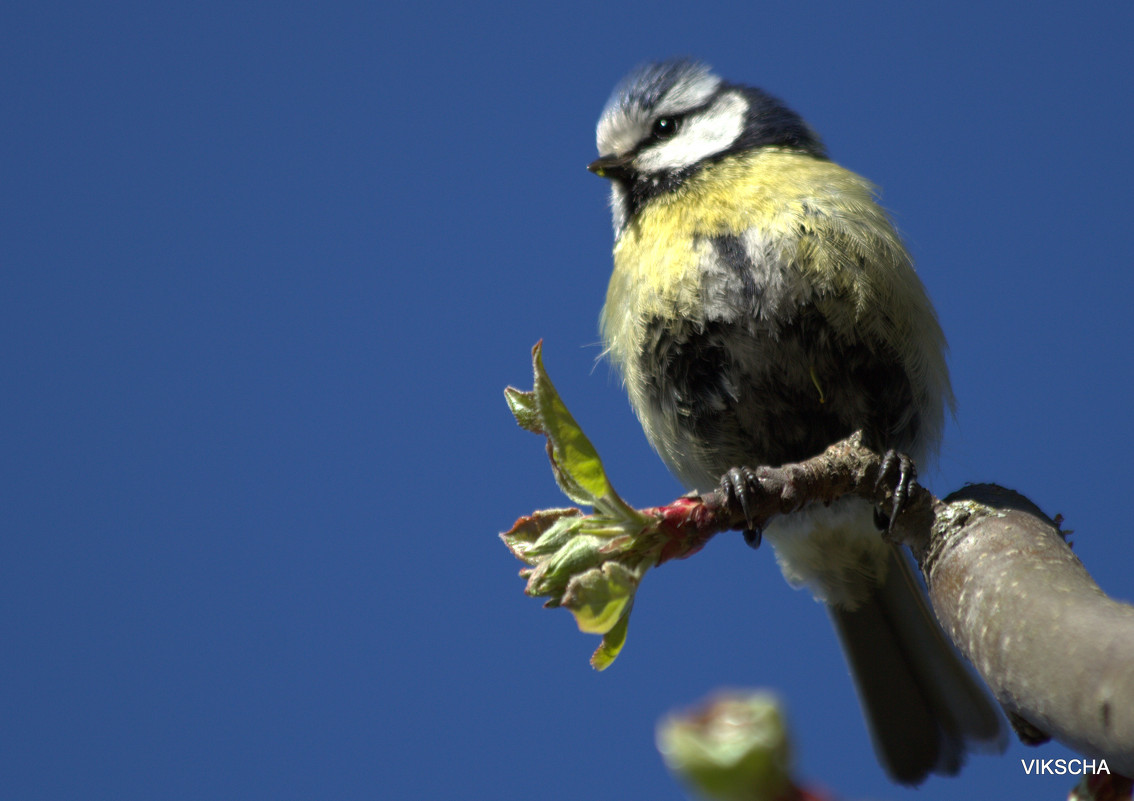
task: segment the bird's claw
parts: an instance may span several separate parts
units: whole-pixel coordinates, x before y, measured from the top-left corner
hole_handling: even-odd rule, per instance
[[[879,527],[888,533],[892,532],[896,521],[917,484],[916,466],[907,454],[890,449],[882,457],[875,485],[876,493],[881,492],[884,487],[889,486],[891,490],[891,512],[888,519],[877,507],[875,511],[875,519]]]
[[[757,521],[752,505],[754,501],[753,495],[759,492],[758,478],[753,470],[747,467],[733,467],[721,477],[720,490],[729,506],[738,505],[744,514],[746,526],[743,532],[744,540],[751,548],[758,548],[762,539],[762,529]]]

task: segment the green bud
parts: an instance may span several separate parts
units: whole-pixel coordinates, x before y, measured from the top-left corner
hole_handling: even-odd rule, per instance
[[[790,748],[784,720],[777,699],[769,693],[735,693],[716,697],[700,709],[668,716],[659,723],[656,735],[657,746],[668,768],[697,795],[715,801],[771,801],[785,796],[792,784],[790,773]]]

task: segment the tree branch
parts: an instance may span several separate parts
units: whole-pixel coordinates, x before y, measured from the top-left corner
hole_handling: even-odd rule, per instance
[[[1057,525],[1022,495],[994,485],[973,485],[942,500],[916,484],[888,536],[910,546],[925,578],[931,603],[946,632],[983,676],[1024,742],[1036,744],[1052,737],[1088,757],[1105,760],[1112,771],[1134,775],[1134,607],[1107,598],[1068,546]],[[854,435],[806,462],[755,470],[759,492],[749,499],[749,516],[721,490],[701,497],[732,528],[745,528],[754,508],[759,526],[776,514],[789,513],[806,503],[829,502],[844,495],[857,494],[889,511],[894,488],[878,482],[882,460]]]
[[[915,552],[927,581],[931,602],[946,631],[984,677],[1026,743],[1048,734],[1083,755],[1105,759],[1112,771],[1134,776],[1134,607],[1107,598],[1068,546],[1057,525],[1022,495],[994,485],[973,485],[934,504],[934,523],[925,548]]]

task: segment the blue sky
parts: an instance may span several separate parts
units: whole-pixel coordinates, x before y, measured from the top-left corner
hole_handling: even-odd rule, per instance
[[[801,775],[850,797],[913,798],[915,792],[889,785],[874,760],[840,654],[822,609],[780,579],[769,550],[749,551],[736,534],[646,577],[620,661],[600,675],[586,665],[596,639],[577,633],[569,616],[523,596],[519,567],[495,536],[528,510],[561,504],[538,440],[512,424],[501,389],[529,384],[529,347],[542,337],[547,367],[629,501],[652,506],[681,492],[649,448],[595,342],[612,243],[604,183],[587,173],[596,119],[614,82],[641,60],[689,54],[786,99],[822,134],[834,159],[877,182],[912,250],[948,335],[959,410],[928,484],[943,493],[968,481],[997,480],[1067,518],[1078,554],[1108,593],[1131,598],[1126,451],[1133,441],[1134,204],[1132,6],[1114,2],[1075,12],[1054,4],[942,4],[572,3],[551,9],[506,4],[244,3],[35,3],[0,11],[0,204],[0,418],[4,419],[0,485],[0,795],[14,799],[210,799],[607,797],[681,799],[651,744],[655,719],[720,687],[775,687],[788,702]],[[957,780],[930,779],[916,798],[1063,796],[1072,779],[1025,777],[1019,759],[1067,752],[1013,746],[1004,758],[976,757]]]

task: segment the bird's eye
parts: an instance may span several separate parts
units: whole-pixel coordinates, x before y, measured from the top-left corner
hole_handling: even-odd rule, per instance
[[[677,133],[679,126],[679,117],[661,117],[655,121],[652,128],[651,135],[654,140],[665,140],[671,138]]]

